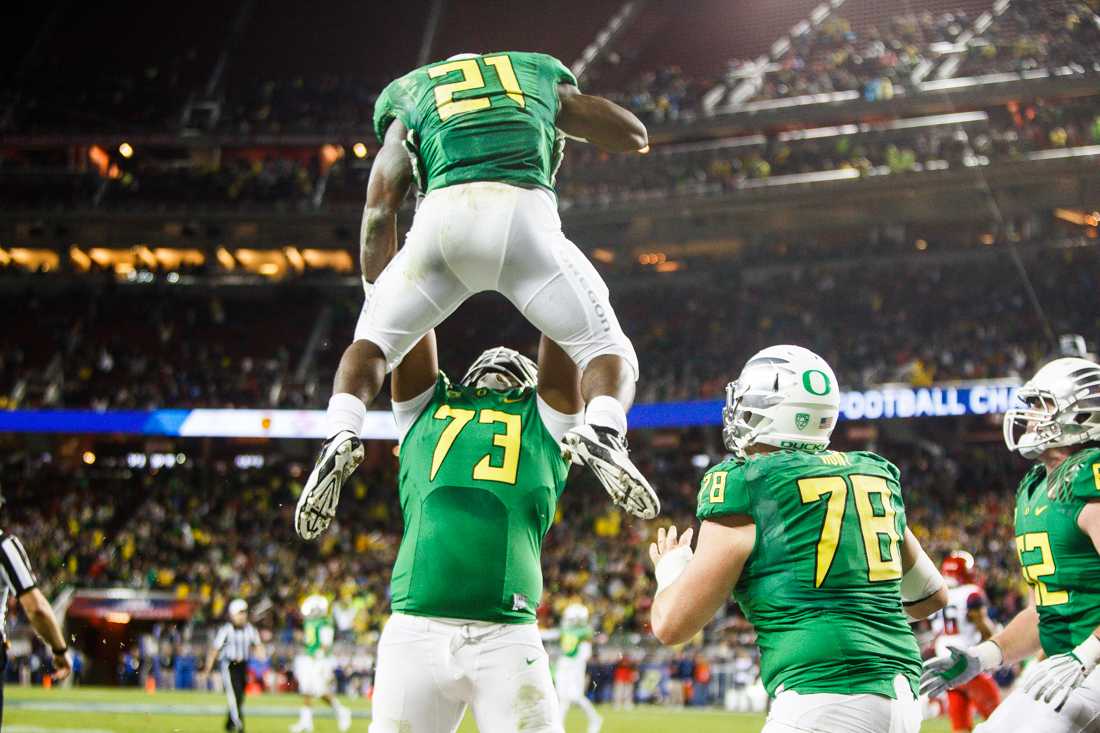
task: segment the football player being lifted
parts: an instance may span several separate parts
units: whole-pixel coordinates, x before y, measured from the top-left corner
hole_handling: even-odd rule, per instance
[[[1033,604],[1018,614],[1005,628],[987,640],[971,647],[950,649],[947,655],[926,661],[921,690],[932,696],[965,684],[982,673],[1022,661],[1042,651],[1046,658],[1027,667],[1016,689],[976,731],[983,733],[1070,733],[1100,731],[1100,672],[1095,671],[1100,657],[1100,479],[1100,366],[1082,358],[1059,358],[1042,367],[1018,392],[1025,406],[1007,411],[1004,420],[1004,438],[1008,449],[1036,462],[1017,487],[1015,515],[1016,546],[1024,577],[1032,589]]]
[[[767,348],[750,358],[737,380],[728,385],[723,438],[734,457],[707,470],[698,497],[699,538],[693,554],[689,543],[693,531],[660,530],[650,553],[656,568],[657,590],[652,609],[652,628],[664,644],[684,643],[702,629],[732,594],[759,635],[762,681],[774,701],[764,731],[768,733],[880,731],[884,733],[917,733],[921,716],[916,691],[921,668],[919,648],[909,623],[942,609],[948,594],[941,575],[907,527],[898,468],[873,452],[834,452],[827,449],[839,414],[839,389],[832,369],[822,358],[802,347],[784,345]]]
[[[617,503],[635,515],[651,519],[660,510],[656,494],[629,458],[626,442],[626,412],[634,398],[638,359],[611,306],[608,289],[593,265],[563,233],[554,190],[554,177],[563,155],[565,134],[613,152],[636,152],[647,145],[646,127],[631,112],[605,99],[579,93],[575,76],[557,59],[541,53],[503,52],[487,54],[464,54],[418,68],[386,86],[373,108],[375,131],[382,144],[370,171],[360,238],[362,271],[366,296],[353,341],[342,355],[327,413],[326,440],[295,511],[295,530],[306,540],[319,536],[334,518],[342,484],[364,457],[359,437],[367,407],[379,393],[384,378],[422,338],[476,292],[493,291],[503,294],[530,323],[560,346],[583,373],[584,422],[563,437],[576,461],[588,465]],[[422,197],[403,248],[397,254],[397,213],[415,178]]]

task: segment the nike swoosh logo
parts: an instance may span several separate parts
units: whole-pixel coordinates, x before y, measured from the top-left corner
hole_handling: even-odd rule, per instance
[[[526,395],[523,395],[513,398],[506,397],[502,398],[502,402],[508,404],[516,403],[521,402],[527,399]]]
[[[525,658],[526,665],[529,666],[533,665],[538,659],[537,657],[535,658],[530,658],[532,659]]]
[[[1047,509],[1048,509],[1050,505],[1044,505],[1041,507],[1036,508],[1035,512],[1035,516],[1039,516],[1042,513]]]

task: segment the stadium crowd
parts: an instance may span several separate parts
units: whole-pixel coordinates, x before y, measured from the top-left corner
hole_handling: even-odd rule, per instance
[[[974,167],[1016,161],[1033,152],[1100,144],[1100,96],[1078,100],[1015,103],[983,110],[988,118],[961,125],[933,125],[912,128],[853,131],[847,126],[804,134],[783,132],[656,146],[648,156],[608,155],[588,145],[570,145],[556,183],[563,208],[596,208],[663,197],[720,195],[777,182],[790,182],[789,176],[840,171],[866,177]],[[182,211],[213,209],[289,211],[360,205],[370,169],[372,145],[360,144],[359,154],[339,146],[266,148],[225,148],[216,155],[191,154],[183,157],[155,149],[141,150],[128,159],[115,154],[107,175],[102,177],[64,156],[44,160],[41,152],[11,152],[0,156],[0,195],[10,206],[34,209],[93,208],[119,210]]]
[[[776,341],[810,345],[835,364],[843,386],[851,388],[896,381],[923,387],[933,381],[1019,377],[1041,363],[1052,347],[1004,248],[991,237],[964,261],[938,258],[936,242],[899,243],[909,251],[902,255],[886,242],[865,250],[877,259],[815,259],[812,248],[748,247],[742,255],[687,261],[682,271],[659,275],[641,266],[607,273],[616,309],[640,356],[643,371],[638,400],[646,402],[720,397],[738,358]],[[0,335],[0,402],[5,407],[159,408],[164,407],[318,407],[324,404],[339,353],[354,327],[360,304],[353,288],[319,297],[316,289],[291,283],[216,293],[173,286],[114,286],[51,292],[36,287],[19,306],[30,317]],[[1066,240],[1060,248],[1023,247],[1034,286],[1056,333],[1095,333],[1100,327],[1093,303],[1098,271],[1094,240]],[[459,373],[482,350],[503,342],[534,352],[536,333],[494,297],[476,298],[439,330],[446,369]],[[649,293],[657,281],[670,296],[655,304]],[[834,249],[822,247],[816,257],[840,256]],[[305,347],[318,331],[316,350]]]
[[[66,131],[125,133],[189,128],[247,135],[309,133],[358,134],[370,129],[371,109],[382,82],[356,73],[322,73],[256,77],[248,73],[229,78],[212,91],[204,87],[215,65],[216,51],[195,42],[141,68],[109,68],[97,74],[73,75],[68,65],[47,65],[0,88],[0,131],[27,133]],[[1010,2],[982,33],[970,36],[976,14],[961,6],[950,12],[906,13],[882,17],[869,24],[856,25],[838,13],[790,38],[790,45],[764,72],[753,101],[841,91],[857,91],[866,99],[889,99],[901,90],[916,91],[912,73],[925,64],[924,77],[948,55],[963,54],[956,77],[1069,66],[1082,73],[1100,69],[1100,4],[1095,0],[1061,0],[1057,2]],[[713,79],[690,75],[676,65],[641,68],[608,95],[630,107],[648,123],[662,124],[695,119],[701,114],[702,95],[715,86]],[[728,63],[727,88],[734,88],[744,77],[744,63]],[[198,115],[193,110],[206,104],[215,113]],[[717,80],[725,70],[716,67],[711,76]]]
[[[229,599],[243,595],[265,611],[257,622],[275,651],[269,669],[283,681],[301,625],[300,602],[308,593],[323,592],[333,600],[343,679],[362,676],[388,610],[388,579],[400,538],[400,508],[394,488],[396,464],[389,445],[377,444],[343,498],[338,525],[316,544],[303,543],[294,537],[290,515],[309,465],[272,447],[243,462],[229,454],[209,455],[198,440],[175,444],[176,460],[156,464],[132,460],[140,445],[99,446],[97,457],[73,453],[75,443],[63,441],[44,449],[32,442],[8,444],[4,464],[7,529],[23,538],[44,590],[52,595],[65,586],[118,587],[166,591],[199,603],[191,622],[161,634],[162,645],[127,651],[122,679],[134,682],[163,658],[202,654],[211,627],[222,618]],[[595,482],[582,476],[568,486],[544,546],[545,591],[537,613],[543,629],[554,629],[566,604],[580,599],[590,607],[600,650],[591,670],[609,700],[614,683],[630,684],[631,700],[653,700],[638,670],[671,663],[673,679],[708,683],[712,664],[728,672],[751,661],[752,634],[732,602],[684,656],[657,655],[648,642],[648,611],[654,586],[645,551],[658,524],[692,524],[702,469],[722,456],[716,430],[638,437],[648,447],[641,469],[654,477],[665,505],[659,522],[643,522],[613,509]],[[1024,471],[997,443],[962,446],[933,425],[923,433],[942,437],[942,445],[888,442],[874,446],[897,462],[902,472],[909,522],[936,559],[962,547],[975,553],[997,618],[1013,612],[1022,601],[1009,508],[1014,481]],[[677,700],[666,683],[657,698]],[[688,687],[685,700],[709,701]],[[753,681],[752,665],[742,670]]]

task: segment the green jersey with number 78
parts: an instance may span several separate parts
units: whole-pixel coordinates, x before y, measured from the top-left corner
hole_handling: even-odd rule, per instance
[[[392,610],[406,614],[515,624],[532,623],[542,594],[541,546],[555,516],[557,501],[564,488],[569,465],[539,415],[535,390],[526,388],[502,391],[451,383],[440,374],[431,400],[410,428],[400,447],[399,493],[405,526],[391,581]]]
[[[698,498],[698,518],[705,520],[732,514],[751,516],[756,526],[756,541],[733,595],[756,630],[761,654],[761,676],[768,693],[774,696],[778,687],[799,693],[874,694],[895,698],[894,678],[902,674],[914,689],[921,672],[920,652],[901,603],[900,586],[903,573],[901,549],[906,523],[897,467],[872,452],[815,452],[788,449],[750,455],[716,465],[705,474]]]
[[[1100,626],[1100,559],[1090,537],[1077,525],[1078,518],[1087,502],[1100,500],[1100,448],[1087,448],[1076,452],[1049,475],[1042,464],[1036,464],[1018,486],[1015,514],[1016,546],[1025,580],[1032,586],[1039,615],[1040,642],[1047,656],[1070,652]]]
[[[557,59],[546,54],[514,51],[483,54],[465,54],[418,68],[390,83],[375,102],[374,128],[380,142],[394,119],[399,119],[410,132],[406,145],[418,164],[414,167],[422,193],[465,182],[488,181],[551,189],[564,146],[555,124],[559,109],[558,84],[577,84],[575,76]]]

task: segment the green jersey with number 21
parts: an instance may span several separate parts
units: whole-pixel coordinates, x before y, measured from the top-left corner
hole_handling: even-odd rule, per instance
[[[422,192],[466,182],[489,181],[551,189],[564,146],[555,126],[559,109],[558,84],[577,84],[574,76],[558,59],[541,53],[497,52],[443,61],[423,66],[388,84],[375,104],[374,127],[380,142],[394,119],[400,119],[411,133],[406,145],[417,160],[416,174]]]
[[[1015,515],[1016,545],[1025,580],[1032,586],[1039,615],[1040,642],[1047,656],[1071,651],[1100,625],[1100,559],[1090,537],[1081,530],[1076,521],[1087,502],[1100,500],[1100,449],[1090,448],[1075,452],[1049,476],[1043,464],[1038,464],[1024,477],[1018,488]]]
[[[746,460],[722,462],[705,473],[698,499],[698,516],[702,521],[732,514],[751,516],[756,526],[756,543],[733,594],[757,632],[761,654],[761,676],[768,693],[775,696],[778,686],[800,693],[876,694],[895,699],[894,678],[903,674],[914,688],[921,671],[920,651],[903,610],[900,594],[902,571],[901,549],[906,523],[897,467],[879,456],[868,452],[817,452],[783,450],[750,455]]]
[[[432,399],[405,436],[400,449],[399,492],[405,526],[391,581],[392,610],[408,614],[519,624],[535,622],[535,612],[542,595],[541,550],[543,539],[552,523],[569,468],[559,445],[540,420],[534,389],[518,389],[505,392],[452,384],[441,374]]]

